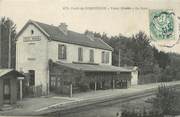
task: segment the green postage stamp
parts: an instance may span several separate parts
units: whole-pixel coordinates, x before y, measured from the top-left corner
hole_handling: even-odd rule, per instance
[[[150,35],[153,40],[160,40],[175,39],[175,33],[174,22],[175,24],[174,19],[174,12],[171,10],[151,10],[149,11],[150,31]]]

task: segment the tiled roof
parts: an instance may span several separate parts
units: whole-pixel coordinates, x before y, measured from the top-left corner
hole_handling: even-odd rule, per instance
[[[15,76],[24,77],[24,75],[17,71],[13,69],[0,69],[0,78],[5,75],[9,74],[13,74]]]
[[[87,71],[92,72],[94,71],[99,72],[132,72],[132,70],[124,68],[125,67],[120,67],[109,65],[98,65],[84,64],[70,63],[55,62],[55,63],[53,64],[60,65],[70,68],[77,70]]]
[[[89,47],[103,49],[107,50],[111,50],[111,51],[113,50],[112,47],[107,44],[102,40],[98,38],[94,37],[93,41],[84,34],[79,33],[68,30],[68,32],[66,36],[62,31],[61,32],[58,26],[49,25],[44,23],[39,22],[30,20],[26,25],[30,23],[33,24],[39,28],[42,32],[47,34],[49,37],[47,38],[54,40],[54,41],[58,41],[66,43],[75,44]],[[21,34],[21,31],[20,32]]]

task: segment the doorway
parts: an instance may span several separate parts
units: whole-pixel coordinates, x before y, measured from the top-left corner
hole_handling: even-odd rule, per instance
[[[4,89],[3,87],[4,91],[4,96],[3,94],[4,98],[4,102],[5,104],[9,104],[10,102],[10,96],[11,98],[10,93],[10,79],[4,79]]]
[[[35,86],[35,70],[29,70],[29,78],[30,76],[29,82],[29,86]]]

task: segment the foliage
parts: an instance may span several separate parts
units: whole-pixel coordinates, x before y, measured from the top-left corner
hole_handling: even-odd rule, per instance
[[[163,114],[159,113],[160,112],[155,112],[151,110],[149,111],[148,109],[144,108],[143,111],[134,111],[136,110],[131,111],[127,110],[123,110],[121,114],[121,117],[163,117]]]
[[[175,88],[164,86],[166,85],[162,85],[158,87],[158,90],[156,94],[156,95],[155,99],[154,97],[152,103],[154,111],[157,111],[162,113],[163,115],[168,114],[173,114],[173,113],[175,110],[175,104],[176,106],[178,99],[177,101],[178,97],[177,92],[175,89]]]
[[[112,64],[118,66],[119,60],[119,50],[120,52],[120,60],[121,66],[137,66],[139,69],[140,82],[143,83],[154,82],[165,81],[169,81],[180,79],[180,56],[173,53],[166,53],[162,51],[160,51],[151,45],[150,39],[145,33],[140,31],[140,32],[130,37],[122,36],[124,35],[112,36],[108,37],[106,33],[101,34],[99,33],[93,32],[95,37],[101,38],[104,41],[111,46],[114,50],[112,54]],[[87,30],[86,33],[88,32]]]
[[[128,105],[128,102],[122,109],[121,117],[163,117],[165,115],[174,115],[178,114],[179,111],[178,110],[179,107],[177,105],[179,101],[179,95],[175,88],[166,86],[167,85],[160,85],[157,90],[155,97],[149,98],[146,102],[146,106],[144,106],[144,104],[139,107],[136,105]],[[151,106],[147,106],[148,102]],[[138,105],[140,105],[139,103]],[[126,106],[127,105],[129,106]]]
[[[7,68],[8,64],[8,53],[9,47],[8,49],[9,45],[8,45],[9,43],[9,34],[11,37],[11,62],[12,60],[11,65],[12,66],[10,67],[15,68],[15,60],[16,62],[15,58],[16,54],[15,56],[16,50],[16,42],[15,38],[16,34],[16,26],[10,18],[2,17],[1,16],[0,23],[0,30],[1,34],[0,32],[1,35],[0,40],[3,45],[2,45],[3,47],[1,49],[3,56],[6,59],[3,59],[1,64],[0,66],[4,68]]]

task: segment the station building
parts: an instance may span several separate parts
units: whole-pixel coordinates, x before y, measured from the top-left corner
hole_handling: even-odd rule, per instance
[[[112,56],[113,48],[100,39],[95,37],[92,33],[82,34],[72,31],[68,30],[66,24],[62,23],[58,26],[49,25],[35,21],[29,20],[18,34],[16,38],[17,38],[16,47],[16,69],[24,73],[27,77],[26,76],[28,86],[42,86],[42,94],[48,94],[49,92],[64,93],[73,92],[85,89],[92,90],[104,89],[113,88],[125,88],[129,87],[132,83],[133,80],[133,84],[137,84],[137,77],[132,77],[132,73],[134,69],[123,67],[112,66]]]

